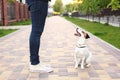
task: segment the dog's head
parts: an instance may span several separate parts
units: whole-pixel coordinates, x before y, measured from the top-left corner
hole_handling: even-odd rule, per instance
[[[76,28],[76,33],[73,35],[80,37],[83,35],[85,39],[91,38],[90,37],[86,32],[82,31],[78,28]]]

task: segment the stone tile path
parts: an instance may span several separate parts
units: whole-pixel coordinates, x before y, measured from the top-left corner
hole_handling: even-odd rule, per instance
[[[74,67],[74,53],[75,45],[77,41],[77,39],[74,35],[74,34],[76,27],[75,25],[68,21],[63,18],[56,16],[48,18],[47,19],[46,24],[44,32],[42,36],[40,52],[40,57],[43,62],[51,64],[54,69],[54,72],[50,73],[46,73],[42,74],[38,73],[33,73],[29,72],[29,47],[28,42],[30,30],[30,25],[24,28],[23,28],[16,32],[2,38],[0,38],[0,80],[120,80],[120,51],[114,48],[97,38],[90,34],[91,38],[87,42],[89,48],[93,54],[93,58],[92,65],[90,68],[86,68],[85,70],[81,70],[80,68],[76,69]]]

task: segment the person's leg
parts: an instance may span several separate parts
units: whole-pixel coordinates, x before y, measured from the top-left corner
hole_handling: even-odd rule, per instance
[[[39,58],[39,54],[40,40],[44,27],[45,21],[47,15],[48,3],[40,2],[41,1],[37,1],[33,3],[30,7],[31,16],[32,22],[32,29],[29,42],[30,46],[30,61],[32,65],[36,65],[40,63]]]

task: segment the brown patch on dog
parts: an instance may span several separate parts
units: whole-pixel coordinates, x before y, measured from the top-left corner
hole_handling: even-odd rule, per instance
[[[87,39],[91,37],[88,35],[89,34],[83,31],[82,32],[86,40]]]
[[[91,37],[86,33],[86,32],[82,31],[83,34],[86,40],[87,39]],[[78,31],[79,28],[76,28],[76,32],[78,32],[73,35],[80,37],[81,35]]]

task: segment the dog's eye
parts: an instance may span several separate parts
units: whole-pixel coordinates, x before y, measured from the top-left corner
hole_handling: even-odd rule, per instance
[[[85,33],[83,30],[82,33]]]

